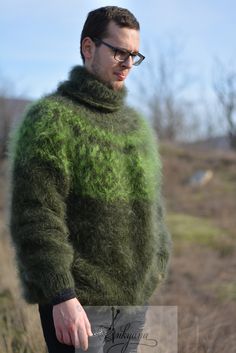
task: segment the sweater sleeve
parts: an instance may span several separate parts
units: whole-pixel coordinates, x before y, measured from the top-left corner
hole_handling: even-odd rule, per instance
[[[66,221],[66,199],[70,186],[70,178],[68,168],[68,154],[67,145],[68,131],[62,124],[55,111],[36,106],[30,109],[19,129],[15,135],[14,147],[12,151],[12,165],[10,223],[10,231],[16,251],[16,257],[24,292],[27,302],[49,302],[60,293],[67,289],[74,290],[74,281],[71,271],[71,266],[73,259],[73,249],[69,239],[69,233]]]
[[[158,234],[159,244],[157,256],[158,266],[160,273],[160,280],[162,280],[166,278],[168,271],[168,267],[171,253],[172,245],[171,236],[166,226],[165,219],[165,211],[164,207],[163,200],[160,200],[157,209]]]
[[[157,251],[157,260],[159,272],[159,280],[162,281],[167,277],[171,254],[172,248],[172,242],[171,235],[166,225],[165,212],[165,205],[162,188],[163,184],[163,167],[161,158],[159,150],[159,146],[158,141],[153,129],[150,130],[150,141],[153,141],[154,152],[157,158],[158,163],[158,172],[156,178],[156,210],[157,232],[157,238],[158,242]]]
[[[56,305],[68,300],[75,298],[76,296],[75,290],[71,288],[68,288],[60,292],[54,297],[52,299],[51,303],[52,305]]]

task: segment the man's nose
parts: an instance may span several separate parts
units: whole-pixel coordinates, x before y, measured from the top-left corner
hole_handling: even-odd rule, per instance
[[[129,56],[122,64],[122,66],[128,68],[128,69],[132,68],[133,64],[133,58],[130,54]]]

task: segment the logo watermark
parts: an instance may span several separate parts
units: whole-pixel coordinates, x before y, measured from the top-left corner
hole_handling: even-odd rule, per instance
[[[144,353],[177,353],[177,306],[90,306],[84,307],[91,325],[93,336],[89,338],[89,347],[87,352],[106,353],[127,353],[131,352]],[[83,349],[75,349],[75,353],[81,353]]]

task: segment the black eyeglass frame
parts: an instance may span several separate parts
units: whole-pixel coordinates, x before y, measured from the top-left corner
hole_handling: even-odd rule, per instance
[[[106,42],[101,39],[97,38],[93,38],[93,41],[97,43],[101,43],[108,47],[109,48],[114,52],[114,59],[119,62],[122,63],[126,61],[129,57],[130,55],[134,60],[134,58],[139,57],[139,60],[135,63],[132,64],[135,66],[137,66],[141,64],[141,63],[145,58],[145,56],[138,52],[136,52],[130,51],[124,48],[116,47],[113,46]],[[128,55],[124,60],[120,60],[116,58],[117,53],[118,51],[129,54]]]

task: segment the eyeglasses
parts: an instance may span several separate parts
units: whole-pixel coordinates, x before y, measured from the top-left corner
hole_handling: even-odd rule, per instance
[[[93,41],[97,43],[101,43],[108,47],[109,48],[114,52],[114,59],[121,63],[125,62],[130,56],[132,57],[133,65],[136,66],[140,65],[141,63],[145,58],[146,57],[141,54],[142,53],[130,51],[126,49],[122,48],[118,48],[113,46],[99,38],[94,38]]]

